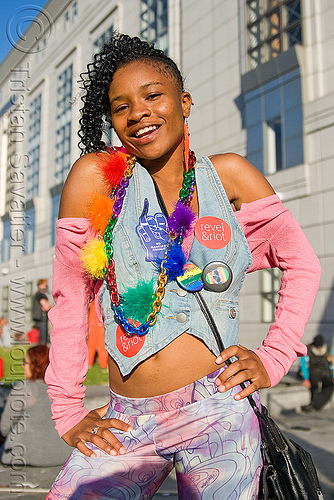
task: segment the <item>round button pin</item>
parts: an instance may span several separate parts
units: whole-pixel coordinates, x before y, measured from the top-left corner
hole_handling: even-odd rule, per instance
[[[196,292],[202,289],[204,285],[202,279],[202,271],[199,267],[189,262],[184,265],[183,270],[183,275],[177,277],[177,282],[181,288],[187,291],[192,292]]]
[[[196,223],[194,230],[197,240],[204,246],[208,248],[215,249],[220,249],[225,247],[230,242],[231,238],[231,229],[229,225],[222,219],[216,217],[210,216],[201,217]]]
[[[226,264],[222,262],[216,261],[210,263],[206,265],[202,272],[202,280],[204,284],[205,289],[217,292],[222,292],[228,289],[232,281],[233,276],[231,268]]]

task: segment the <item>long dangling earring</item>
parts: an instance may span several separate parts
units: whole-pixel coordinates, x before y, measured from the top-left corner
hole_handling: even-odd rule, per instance
[[[189,149],[189,134],[187,118],[186,121],[184,123],[184,159],[185,171],[188,171],[188,167]]]

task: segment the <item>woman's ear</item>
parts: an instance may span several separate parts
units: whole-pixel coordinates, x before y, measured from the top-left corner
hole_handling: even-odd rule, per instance
[[[184,118],[188,118],[189,117],[192,103],[192,98],[190,93],[188,92],[183,92],[181,97],[182,101],[183,114]]]

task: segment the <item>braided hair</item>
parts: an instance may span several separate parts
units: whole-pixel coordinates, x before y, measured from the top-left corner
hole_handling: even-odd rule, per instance
[[[81,112],[79,135],[80,139],[79,144],[81,155],[105,149],[106,145],[102,139],[104,124],[104,119],[112,126],[108,93],[111,82],[116,71],[121,67],[133,61],[140,60],[145,60],[155,65],[158,70],[168,72],[182,93],[183,87],[183,78],[176,64],[162,51],[147,42],[135,37],[124,34],[115,33],[109,42],[105,44],[101,52],[94,55],[94,63],[88,64],[86,72],[82,73],[80,82],[84,91],[82,98],[83,104]]]

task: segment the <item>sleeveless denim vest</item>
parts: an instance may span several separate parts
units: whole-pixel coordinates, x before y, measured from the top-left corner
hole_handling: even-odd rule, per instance
[[[247,270],[252,261],[251,254],[247,241],[235,216],[220,180],[210,160],[206,156],[196,163],[195,171],[199,208],[199,219],[205,216],[216,217],[225,221],[231,227],[231,241],[222,249],[211,249],[203,245],[194,237],[188,261],[203,269],[209,262],[222,261],[229,265],[233,273],[232,283],[226,291],[219,293],[202,289],[201,293],[220,331],[225,347],[239,343],[237,339],[239,322],[238,295]],[[129,374],[138,364],[159,351],[184,332],[195,336],[202,340],[215,355],[219,354],[214,337],[200,308],[194,295],[180,288],[175,280],[167,283],[162,307],[156,323],[144,337],[127,337],[115,321],[108,290],[105,281],[101,289],[100,301],[105,330],[105,347],[116,362],[123,376]],[[155,264],[146,261],[144,249],[136,232],[136,227],[143,211],[145,197],[149,200],[149,216],[162,212],[158,202],[153,181],[147,170],[137,163],[133,171],[133,175],[128,186],[121,213],[115,226],[113,236],[114,257],[118,288],[120,295],[129,287],[135,287],[140,280],[148,281],[153,278],[155,287],[158,273]]]

